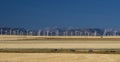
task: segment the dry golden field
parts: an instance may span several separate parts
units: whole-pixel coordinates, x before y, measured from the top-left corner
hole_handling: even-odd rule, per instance
[[[80,53],[0,53],[0,62],[120,62],[120,54],[102,54],[86,53],[88,54]],[[73,40],[75,41],[71,40],[67,41],[59,40],[32,40],[31,41],[29,40],[23,41],[25,40],[20,40],[22,41],[0,41],[0,48],[120,48],[120,42],[118,41],[89,41]]]
[[[120,41],[87,41],[75,40],[73,41],[74,40],[70,41],[66,41],[60,40],[62,41],[56,40],[51,40],[53,41],[49,40],[33,40],[31,41],[0,41],[0,48],[120,48]]]
[[[19,36],[15,35],[0,35],[0,40],[6,40],[4,41],[9,40],[44,40],[53,39],[66,40],[114,40],[117,41],[115,40],[119,41],[120,40],[120,36],[27,36],[23,35],[25,36],[17,35]]]
[[[104,48],[102,49],[107,48],[114,48],[112,49],[116,48],[119,49],[120,47],[120,37],[104,37],[104,39],[100,37],[86,37],[88,38],[84,37],[38,37],[28,36],[30,37],[22,36],[23,37],[19,36],[0,36],[0,49],[3,48],[1,49],[12,48],[24,48],[22,49],[27,48]],[[80,53],[4,53],[6,52],[2,53],[1,51],[0,56],[0,62],[120,62],[120,54],[103,54],[87,53],[88,54]]]
[[[118,54],[79,54],[65,53],[0,53],[0,62],[120,62],[120,55]]]

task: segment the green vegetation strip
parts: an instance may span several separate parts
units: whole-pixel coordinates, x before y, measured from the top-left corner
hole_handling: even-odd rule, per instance
[[[0,53],[92,53],[105,54],[120,54],[120,49],[96,49],[92,48],[86,49],[82,48],[84,49],[77,49],[79,48],[73,49],[46,49],[48,48],[42,49],[12,49],[8,48],[10,49],[6,48],[7,49],[3,48],[5,49],[0,49]]]

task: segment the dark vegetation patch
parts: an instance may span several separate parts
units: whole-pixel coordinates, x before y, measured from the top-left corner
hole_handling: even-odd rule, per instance
[[[120,54],[120,49],[86,49],[82,48],[84,49],[0,49],[0,52],[3,53],[91,53],[104,54]]]

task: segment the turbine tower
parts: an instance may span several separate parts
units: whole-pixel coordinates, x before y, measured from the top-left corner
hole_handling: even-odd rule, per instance
[[[9,33],[11,36],[12,32],[12,29],[10,29]]]
[[[85,31],[85,35],[88,36],[91,34],[87,31]]]
[[[33,32],[31,30],[30,33],[31,37],[33,34]]]
[[[38,36],[41,36],[41,30],[38,31]]]
[[[16,35],[16,31],[13,31],[13,35]]]
[[[79,32],[79,36],[82,36],[82,32]]]
[[[97,36],[97,31],[95,31],[94,34],[94,36]]]
[[[16,35],[19,35],[19,31],[18,29]]]
[[[49,35],[49,30],[46,31],[47,35],[48,37]]]
[[[29,36],[29,30],[25,31],[27,32],[27,36]]]
[[[49,36],[53,36],[53,32],[49,32]]]
[[[104,36],[106,36],[107,30],[105,28],[103,35]]]
[[[68,36],[68,31],[65,31],[64,34],[66,36]]]
[[[78,31],[75,31],[75,36],[78,36]]]
[[[117,32],[116,29],[113,33],[114,36],[117,36]]]
[[[5,30],[5,34],[6,36],[8,31],[6,30]]]
[[[73,32],[71,32],[70,35],[73,36]]]
[[[23,35],[23,33],[24,32],[20,31],[20,35]]]
[[[59,32],[60,31],[56,30],[56,36],[59,36]]]

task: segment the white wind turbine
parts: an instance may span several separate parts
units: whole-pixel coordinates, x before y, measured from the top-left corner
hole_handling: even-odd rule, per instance
[[[46,28],[45,29],[44,34],[45,36],[49,36],[50,28],[48,27]]]
[[[29,30],[26,31],[27,35],[28,37],[29,35]]]
[[[82,36],[82,32],[79,32],[79,35]]]
[[[116,29],[113,33],[114,36],[117,36],[117,32]]]
[[[52,36],[53,36],[53,32],[49,32],[49,35]]]
[[[9,32],[10,34],[11,36],[12,34],[12,30],[11,28]]]
[[[31,37],[33,34],[33,32],[31,30],[30,33]]]
[[[78,36],[78,31],[75,31],[75,36]]]
[[[5,32],[5,35],[9,34],[8,33],[7,29]]]
[[[75,36],[81,36],[82,32],[78,31],[75,31]]]
[[[68,36],[68,31],[65,31],[64,35],[65,33],[65,36]]]
[[[105,28],[103,35],[104,36],[106,36],[107,30]]]
[[[16,31],[13,31],[13,35],[16,35]]]
[[[97,36],[97,31],[95,31],[94,34],[94,36]]]
[[[49,30],[46,31],[47,35],[48,37],[49,35]]]
[[[23,33],[24,32],[20,31],[20,35],[23,35]]]
[[[56,30],[56,36],[59,36],[59,30]]]
[[[88,33],[88,36],[90,36],[90,32],[86,32]]]
[[[73,36],[73,32],[70,32],[70,35]]]
[[[55,32],[55,36],[59,36],[59,31],[57,26],[53,27],[53,28]]]
[[[41,30],[38,31],[38,36],[41,36]]]
[[[66,36],[66,32],[63,32],[63,36]]]
[[[46,31],[43,31],[43,36],[46,36]]]
[[[19,35],[19,30],[17,30],[16,35]]]
[[[87,31],[85,31],[85,35],[88,36],[91,34]]]

